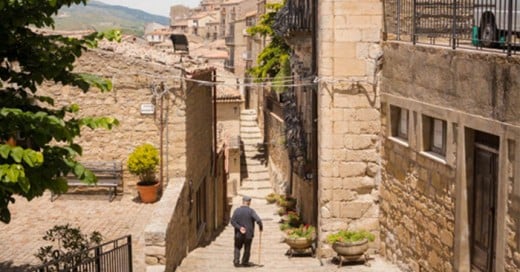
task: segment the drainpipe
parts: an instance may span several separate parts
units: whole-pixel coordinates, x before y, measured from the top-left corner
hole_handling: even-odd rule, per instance
[[[318,85],[313,85],[312,90],[311,104],[312,112],[312,131],[311,135],[312,157],[312,168],[313,198],[314,216],[313,220],[316,227],[318,229],[319,211],[319,202],[318,198],[319,194],[318,192],[319,188],[318,183],[318,117]],[[318,48],[317,39],[317,30],[318,0],[312,0],[312,27],[311,31],[312,35],[312,60],[311,66],[312,74],[318,77],[317,52]]]
[[[214,218],[214,229],[217,229],[217,225],[218,221],[217,214],[218,207],[217,203],[217,192],[218,186],[217,167],[218,163],[217,144],[217,95],[216,80],[217,74],[214,68],[211,73],[212,81],[214,84],[212,85],[213,107],[213,141],[214,151],[213,159],[214,157],[213,165],[213,169],[214,191],[214,208],[213,206],[214,214],[213,212]]]

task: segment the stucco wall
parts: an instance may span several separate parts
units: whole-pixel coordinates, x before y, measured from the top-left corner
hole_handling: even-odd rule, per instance
[[[471,245],[469,215],[473,169],[471,131],[481,131],[498,137],[499,141],[495,217],[494,247],[496,260],[493,266],[496,271],[517,271],[520,266],[518,231],[520,224],[520,184],[519,180],[520,166],[518,158],[520,135],[520,114],[518,110],[520,101],[518,71],[520,62],[519,58],[496,54],[434,47],[416,46],[404,43],[390,42],[384,45],[385,65],[383,71],[382,96],[383,151],[382,156],[383,171],[381,189],[381,237],[387,258],[397,262],[402,268],[414,271],[470,271]],[[421,118],[424,114],[447,121],[446,154],[443,158],[428,156],[424,151]],[[391,137],[390,104],[410,111],[408,143]]]

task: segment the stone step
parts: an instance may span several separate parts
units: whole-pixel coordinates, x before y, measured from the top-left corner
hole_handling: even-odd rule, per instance
[[[243,134],[260,133],[260,129],[256,126],[248,127],[243,127],[243,125],[240,129],[240,133]]]
[[[254,109],[245,109],[241,111],[241,116],[251,115],[255,115],[255,116],[257,115],[257,111]]]
[[[265,165],[262,161],[255,159],[246,158],[245,162],[246,166],[255,166],[262,165],[266,166]],[[241,166],[243,167],[244,165],[242,164]]]
[[[257,151],[262,150],[264,149],[262,145],[244,145],[244,150],[247,151]]]
[[[247,195],[248,196],[255,199],[265,199],[265,197],[269,194],[273,192],[272,189],[265,189],[249,190],[245,190],[243,191],[239,189],[238,191],[238,195],[241,196]]]
[[[247,190],[266,189],[272,189],[272,186],[270,182],[268,181],[249,181],[247,182],[243,182],[243,183],[240,189],[243,190]]]
[[[240,124],[241,128],[246,127],[258,127],[258,125],[256,121],[250,120],[244,120],[240,122]]]
[[[249,133],[241,133],[240,136],[242,140],[247,139],[258,139],[259,142],[262,142],[263,140],[262,134],[259,132],[251,133],[247,132]]]
[[[248,165],[246,169],[248,173],[252,174],[261,173],[267,173],[268,171],[267,167],[266,167],[262,165]]]
[[[246,158],[247,159],[251,159],[264,160],[265,158],[265,154],[258,152],[252,152],[252,150],[249,152],[246,151],[244,155]]]
[[[246,121],[255,121],[255,122],[257,121],[257,117],[256,114],[254,115],[242,115],[240,116],[240,120],[241,122]]]
[[[250,145],[254,146],[263,145],[262,139],[259,137],[248,137],[250,138],[241,139],[244,145],[244,146],[249,145]]]

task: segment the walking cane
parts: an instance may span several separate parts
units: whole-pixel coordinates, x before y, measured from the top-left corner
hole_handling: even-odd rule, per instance
[[[261,260],[261,251],[262,235],[262,231],[260,231],[259,234],[259,244],[258,259],[258,263],[260,266]]]

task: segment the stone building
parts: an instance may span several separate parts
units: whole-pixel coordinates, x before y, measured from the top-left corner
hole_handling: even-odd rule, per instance
[[[412,27],[413,9],[403,9],[398,13],[398,1],[388,1],[385,7],[388,40],[384,41],[384,63],[381,88],[382,146],[381,154],[382,178],[380,187],[381,211],[380,215],[382,248],[388,258],[406,270],[417,271],[516,271],[520,269],[519,211],[520,165],[518,158],[520,136],[518,80],[514,76],[520,68],[518,56],[508,56],[501,50],[474,46],[467,23],[451,24],[461,36],[452,37],[441,27],[425,30],[425,21],[447,19],[451,22],[455,21],[453,10],[442,9],[441,5],[425,6],[418,2],[414,12],[421,12],[422,16]],[[472,10],[462,3],[454,8],[457,14],[463,14],[472,19]],[[411,2],[402,2],[403,7],[411,7]],[[438,46],[430,46],[432,41]]]
[[[284,99],[292,99],[296,131],[304,131],[300,158],[287,164],[283,157],[292,157],[290,144],[287,149],[271,147],[269,162],[275,188],[283,188],[287,183],[287,190],[298,198],[300,211],[307,222],[317,222],[320,243],[327,234],[340,228],[367,229],[381,236],[371,246],[406,271],[517,271],[520,263],[519,252],[518,181],[519,165],[517,159],[519,132],[517,107],[520,100],[515,92],[517,81],[511,76],[518,71],[518,58],[499,54],[500,50],[475,47],[466,23],[451,23],[435,24],[444,18],[458,14],[468,18],[467,10],[452,13],[460,7],[443,9],[438,1],[418,2],[415,10],[409,1],[385,1],[385,15],[381,1],[320,1],[309,7],[310,1],[288,1],[276,26],[293,48],[291,68],[297,84]],[[266,104],[265,129],[271,144],[279,132],[294,129]],[[311,11],[316,25],[309,27],[298,15],[297,10]],[[305,87],[308,75],[316,76],[317,87]],[[323,256],[330,253],[326,244],[319,243]],[[457,37],[446,35],[452,32],[451,26],[456,26]],[[397,23],[392,11],[402,16]],[[450,29],[431,29],[448,24]],[[415,11],[421,12],[421,16],[404,13]],[[438,46],[423,45],[426,40]],[[452,50],[460,46],[466,50]],[[383,17],[387,23],[383,29]]]
[[[284,37],[292,48],[291,67],[294,86],[283,97],[282,111],[285,118],[274,117],[271,110],[265,113],[266,131],[271,132],[269,144],[279,131],[286,131],[287,150],[279,150],[287,153],[289,160],[271,157],[270,162],[276,188],[283,188],[298,199],[298,209],[305,221],[318,226],[320,255],[329,255],[333,252],[324,241],[327,234],[344,228],[357,229],[363,228],[377,234],[379,230],[378,184],[380,180],[379,159],[379,135],[380,131],[378,60],[381,56],[380,35],[382,27],[382,3],[378,1],[353,2],[349,1],[303,1],[288,1],[277,17],[275,31]],[[372,251],[377,251],[378,242],[372,244]],[[268,125],[284,128],[271,129]]]
[[[90,116],[109,116],[117,118],[121,124],[110,131],[91,131],[85,128],[77,142],[83,147],[82,161],[119,161],[123,167],[123,187],[118,189],[126,194],[136,194],[134,187],[138,178],[129,174],[126,168],[127,157],[141,143],[151,143],[160,150],[162,166],[158,174],[165,184],[161,198],[145,233],[145,256],[134,256],[145,259],[150,268],[172,271],[189,251],[210,241],[227,222],[229,215],[227,188],[228,159],[224,144],[217,141],[217,89],[208,85],[217,78],[217,70],[193,61],[183,62],[170,51],[165,51],[130,41],[118,43],[101,42],[99,48],[85,52],[75,65],[77,71],[91,73],[111,79],[114,85],[112,92],[104,93],[94,90],[84,94],[73,88],[56,85],[45,85],[40,92],[53,94],[57,106],[77,103],[81,109],[79,113]],[[205,80],[209,84],[199,84]]]

